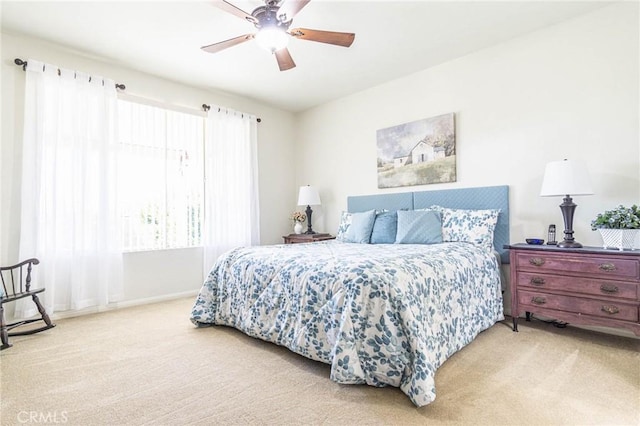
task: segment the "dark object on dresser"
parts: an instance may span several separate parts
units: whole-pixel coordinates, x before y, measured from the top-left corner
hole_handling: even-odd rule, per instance
[[[525,240],[527,244],[534,245],[542,245],[544,242],[544,240],[539,238],[528,238]]]
[[[556,236],[556,228],[555,224],[550,224],[548,230],[548,238],[547,245],[557,245]]]
[[[511,306],[513,321],[513,329],[517,332],[517,321],[520,314],[525,313],[528,321],[532,312],[545,317],[576,324],[602,326],[628,329],[640,336],[640,251],[615,251],[592,247],[570,249],[551,246],[535,246],[523,244],[504,246],[510,250],[511,276]]]
[[[9,337],[33,334],[42,331],[46,330],[55,326],[51,321],[44,308],[38,298],[37,294],[43,292],[45,288],[31,289],[31,277],[32,267],[39,264],[38,259],[33,258],[24,261],[12,266],[0,267],[0,278],[2,283],[2,287],[0,295],[0,335],[2,344],[0,350],[6,349],[12,346],[9,342]],[[41,317],[19,321],[9,324],[6,323],[4,313],[4,304],[18,300],[27,297],[31,297],[38,310]],[[14,328],[33,323],[39,321],[43,321],[44,325],[37,328],[25,329],[24,331],[8,332]]]

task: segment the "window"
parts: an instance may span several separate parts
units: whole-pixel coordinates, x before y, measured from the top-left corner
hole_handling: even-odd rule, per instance
[[[122,214],[122,242],[124,251],[148,250],[189,247],[202,245],[202,229],[204,185],[204,117],[197,115],[141,104],[120,99],[118,103],[118,133],[121,145],[119,169],[119,191]]]

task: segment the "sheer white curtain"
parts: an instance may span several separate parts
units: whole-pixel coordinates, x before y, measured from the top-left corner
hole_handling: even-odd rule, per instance
[[[257,144],[257,122],[255,116],[212,107],[208,114],[205,133],[205,217],[203,229],[204,262],[203,266],[205,278],[220,254],[234,247],[255,245],[259,244],[259,222]]]
[[[117,201],[117,181],[116,94],[114,81],[56,67],[29,59],[26,74],[22,180],[20,258],[37,257],[41,261],[34,279],[34,286],[46,288],[43,299],[48,312],[71,310],[103,306],[120,298],[122,293],[122,254],[120,248],[119,216]],[[28,316],[34,313],[16,306],[16,316]]]

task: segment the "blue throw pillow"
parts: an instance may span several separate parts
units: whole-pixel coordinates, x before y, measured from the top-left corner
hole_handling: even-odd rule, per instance
[[[407,211],[397,211],[397,231],[395,244],[433,244],[442,242],[442,232],[441,217],[439,212],[431,210],[424,211],[412,210]]]
[[[396,238],[397,224],[397,215],[395,211],[391,212],[383,212],[376,214],[370,240],[371,244],[393,244]]]
[[[344,240],[345,242],[360,243],[369,243],[376,215],[375,210],[371,210],[366,212],[352,213],[351,218],[351,223],[345,234]]]

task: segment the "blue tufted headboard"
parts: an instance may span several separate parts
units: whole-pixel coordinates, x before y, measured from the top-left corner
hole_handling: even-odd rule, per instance
[[[347,203],[348,211],[353,212],[381,209],[393,210],[426,208],[435,205],[451,208],[466,209],[499,209],[500,213],[494,235],[494,247],[500,254],[503,263],[509,263],[508,249],[502,248],[510,243],[509,238],[509,186],[498,186],[454,189],[412,192],[351,196],[347,197]]]

